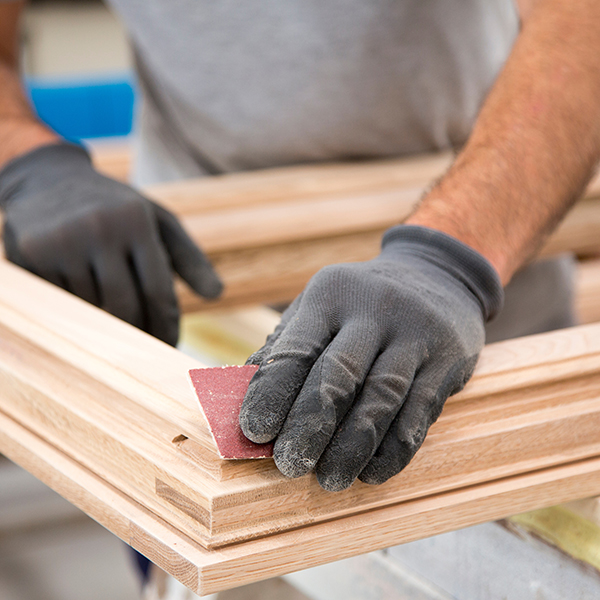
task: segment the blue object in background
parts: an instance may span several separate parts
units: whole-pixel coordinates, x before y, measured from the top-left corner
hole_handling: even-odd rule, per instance
[[[75,79],[27,78],[26,83],[31,100],[40,119],[65,138],[72,141],[79,141],[85,138],[114,137],[127,135],[131,132],[136,91],[133,78],[127,74],[118,77],[97,79]]]

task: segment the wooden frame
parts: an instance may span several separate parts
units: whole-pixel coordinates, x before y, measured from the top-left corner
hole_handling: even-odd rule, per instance
[[[202,309],[258,303],[291,301],[303,288],[314,273],[327,264],[367,260],[379,254],[382,232],[406,218],[433,180],[441,176],[451,163],[452,155],[442,154],[398,160],[302,166],[228,175],[152,186],[146,189],[146,193],[180,216],[187,230],[208,254],[227,285],[224,295],[219,302],[205,303],[181,283],[178,290],[183,310],[189,312]],[[543,248],[542,256],[570,250],[583,255],[600,255],[600,175],[589,185],[584,199],[575,206]]]
[[[596,495],[600,489],[600,459],[594,459],[472,487],[462,490],[369,512],[359,518],[349,517],[299,530],[275,535],[210,552],[79,464],[27,430],[0,413],[0,446],[7,455],[129,544],[198,594],[204,595],[404,542],[537,508],[543,503],[566,502],[576,497]]]
[[[358,483],[345,492],[330,495],[319,488],[312,474],[296,480],[283,479],[270,460],[226,462],[219,459],[187,378],[187,369],[200,367],[198,362],[61,290],[1,260],[0,313],[0,450],[197,592],[208,593],[406,541],[536,508],[600,493],[600,324],[486,346],[474,377],[463,392],[451,398],[414,461],[402,474],[377,488]],[[401,218],[420,195],[427,180],[447,167],[449,156],[414,161],[285,169],[155,187],[149,192],[178,213],[193,236],[204,244],[232,290],[221,305],[290,298],[323,263],[366,259],[376,253],[381,231]],[[548,251],[570,248],[586,253],[599,248],[600,208],[594,200],[583,200],[548,245]],[[202,305],[182,291],[183,306],[188,310]],[[587,270],[588,288],[596,288],[597,271]],[[599,191],[597,182],[590,187],[590,198]]]
[[[596,438],[600,419],[600,324],[491,345],[485,349],[473,380],[462,393],[452,398],[412,464],[401,475],[376,488],[359,483],[339,495],[322,492],[312,475],[295,480],[283,479],[270,460],[229,462],[218,459],[186,376],[199,363],[130,326],[6,262],[0,263],[0,390],[0,449],[195,590],[206,593],[330,560],[534,508],[600,493],[600,441]]]

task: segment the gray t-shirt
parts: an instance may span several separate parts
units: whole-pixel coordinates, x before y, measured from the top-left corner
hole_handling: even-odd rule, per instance
[[[138,157],[134,180],[139,184],[216,173],[328,160],[388,157],[458,146],[466,140],[482,101],[508,55],[518,29],[518,15],[511,0],[215,0],[110,0],[127,26],[137,54],[143,98],[138,124]]]
[[[144,184],[207,174],[319,161],[398,156],[459,146],[466,141],[483,100],[508,55],[518,31],[518,14],[511,0],[110,0],[125,21],[136,49],[143,99],[138,125],[138,146],[135,183]],[[527,268],[506,290],[505,311],[488,329],[489,340],[532,333],[573,324],[572,295],[573,261],[567,257]]]

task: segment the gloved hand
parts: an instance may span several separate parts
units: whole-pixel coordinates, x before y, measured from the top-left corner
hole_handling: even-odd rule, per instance
[[[81,147],[65,143],[59,143],[39,148],[8,163],[0,173],[0,206],[5,212],[4,239],[6,258],[174,346],[178,338],[179,312],[172,279],[172,268],[198,293],[208,298],[215,298],[221,293],[222,285],[207,259],[187,235],[173,215],[127,186],[103,176],[94,170],[87,152]]]
[[[484,257],[452,237],[424,227],[398,226],[385,233],[380,256],[368,262],[332,265],[319,271],[284,314],[281,322],[262,349],[249,358],[248,363],[261,365],[251,382],[242,407],[240,423],[245,436],[260,444],[275,439],[274,456],[277,467],[285,476],[298,477],[314,469],[321,487],[332,492],[348,488],[357,477],[368,484],[379,484],[401,471],[412,459],[449,396],[461,390],[471,376],[484,342],[484,323],[500,309],[504,295],[497,273]]]

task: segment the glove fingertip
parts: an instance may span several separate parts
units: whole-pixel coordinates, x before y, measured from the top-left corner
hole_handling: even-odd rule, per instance
[[[268,351],[263,347],[249,356],[244,365],[261,365]]]
[[[392,448],[387,449],[390,455],[383,454],[373,457],[360,473],[358,479],[364,483],[371,485],[381,485],[402,471],[411,461],[418,448],[414,448],[409,444],[401,443],[399,444],[394,444]]]
[[[173,347],[176,347],[179,339],[179,323],[175,326],[169,327],[166,332],[162,340]]]
[[[203,273],[198,282],[197,285],[192,286],[200,295],[207,299],[213,300],[219,298],[222,294],[224,289],[224,285],[222,281],[213,269],[211,267],[203,269]]]
[[[224,288],[224,284],[213,268],[209,261],[199,249],[195,249],[196,256],[190,255],[185,261],[181,260],[173,260],[173,266],[175,270],[186,283],[197,293],[203,297],[210,300],[216,299],[221,296]]]
[[[167,249],[173,268],[192,289],[202,296],[208,299],[215,299],[222,295],[224,284],[215,271],[210,261],[183,228],[177,217],[158,204],[149,201],[157,218],[160,236]]]
[[[274,452],[273,456],[278,470],[285,476],[289,478],[296,478],[304,475],[310,472],[315,468],[318,457],[313,456],[310,448],[300,448],[296,443],[291,440],[282,440],[278,439],[275,443]]]
[[[373,470],[366,469],[359,475],[358,479],[362,482],[369,485],[380,485],[389,479],[388,477],[385,477]]]
[[[259,444],[270,442],[274,439],[276,435],[273,431],[273,424],[270,420],[258,416],[256,411],[244,407],[249,405],[245,402],[243,403],[239,418],[239,424],[244,435],[250,440]]]
[[[388,461],[373,460],[367,464],[358,477],[359,480],[368,485],[380,485],[395,475],[402,470],[403,466],[397,465],[393,468],[388,464],[384,464]]]
[[[322,488],[326,491],[333,492],[340,492],[350,487],[354,480],[340,473],[332,472],[334,473],[323,473],[318,467],[316,471],[317,480],[321,488]]]
[[[256,443],[266,443],[272,441],[277,435],[279,428],[274,422],[274,416],[268,409],[264,395],[259,394],[260,386],[257,387],[257,382],[261,378],[259,369],[254,375],[250,382],[241,407],[239,417],[239,421],[240,427],[243,433],[247,438]]]

